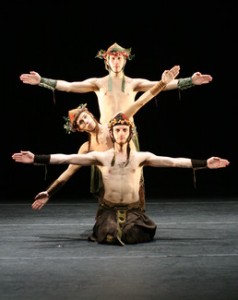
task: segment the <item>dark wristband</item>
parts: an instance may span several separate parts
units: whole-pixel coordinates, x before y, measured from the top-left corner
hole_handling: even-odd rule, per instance
[[[58,179],[56,180],[51,184],[47,190],[48,196],[51,197],[58,191],[63,187],[66,182],[64,181],[59,181]]]
[[[34,158],[34,163],[37,164],[49,164],[50,160],[50,154],[46,154],[48,155],[35,155]]]
[[[207,166],[207,160],[201,160],[195,159],[191,159],[192,167],[192,168],[196,169],[197,168],[206,168]]]
[[[42,77],[41,78],[39,86],[49,89],[54,91],[57,83],[57,80],[53,79],[50,79]]]

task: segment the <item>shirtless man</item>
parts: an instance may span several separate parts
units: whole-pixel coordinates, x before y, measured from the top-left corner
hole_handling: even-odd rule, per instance
[[[70,110],[68,114],[68,119],[65,128],[68,132],[87,132],[89,136],[89,140],[79,147],[78,153],[82,154],[91,151],[105,151],[113,147],[113,144],[109,133],[108,124],[102,124],[97,121],[91,112],[90,113],[85,105],[80,105],[78,108]],[[159,82],[146,92],[141,95],[124,113],[130,118],[134,116],[138,110],[151,100],[163,90],[169,82],[170,82],[179,74],[180,66],[175,66],[169,70],[164,71]],[[46,190],[39,193],[35,196],[35,200],[32,205],[32,209],[38,210],[42,208],[54,194],[60,190],[65,184],[81,167],[81,165],[70,164],[67,168]],[[98,169],[94,166],[92,166],[91,185],[91,192],[96,196],[100,198],[101,194],[103,191],[103,187],[100,174],[98,173]],[[144,186],[142,181],[140,196],[141,207],[145,209],[144,190]],[[135,150],[135,145],[131,141],[131,148]]]
[[[109,129],[114,148],[102,152],[94,151],[84,154],[67,154],[35,155],[28,151],[23,151],[12,155],[12,159],[19,163],[54,164],[78,164],[84,166],[96,165],[101,170],[104,187],[104,200],[100,202],[92,235],[89,239],[102,243],[118,244],[122,245],[127,244],[132,244],[151,241],[155,235],[156,229],[156,225],[146,214],[140,207],[139,198],[140,181],[142,169],[146,166],[157,167],[200,168],[211,168],[209,169],[223,168],[229,165],[229,161],[218,157],[212,157],[206,160],[199,160],[184,158],[173,158],[162,156],[157,156],[150,152],[141,152],[130,149],[130,141],[132,137],[134,124],[130,120],[125,114],[119,112],[109,123]]]
[[[100,78],[91,78],[81,81],[73,82],[69,82],[62,80],[49,79],[40,76],[37,72],[33,71],[27,74],[20,75],[20,80],[26,84],[37,85],[54,90],[77,93],[83,93],[94,92],[97,96],[100,113],[100,122],[105,125],[108,121],[119,112],[125,111],[128,107],[134,103],[136,96],[138,92],[144,92],[153,87],[159,81],[152,81],[141,78],[131,78],[125,75],[124,71],[127,60],[132,60],[131,48],[127,49],[122,47],[116,43],[113,43],[106,51],[102,50],[99,51],[96,57],[100,58],[104,60],[106,70],[108,71],[108,75]],[[207,84],[212,81],[212,76],[205,74],[201,74],[200,72],[196,72],[190,77],[186,78],[174,79],[166,86],[164,90],[178,89],[182,90],[197,85]]]

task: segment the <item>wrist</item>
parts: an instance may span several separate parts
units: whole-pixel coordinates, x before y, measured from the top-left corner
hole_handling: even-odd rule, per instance
[[[46,77],[41,77],[40,81],[39,86],[49,89],[53,91],[55,90],[57,82],[58,81],[54,79],[44,78]]]
[[[194,85],[192,81],[192,77],[188,77],[186,78],[182,78],[178,79],[178,89],[183,90],[193,87]]]
[[[201,160],[195,159],[191,159],[192,167],[194,169],[207,168],[207,160]]]
[[[162,80],[158,82],[155,86],[150,89],[151,94],[153,95],[157,95],[160,91],[164,89],[166,85],[166,82],[165,84]]]
[[[39,155],[35,154],[34,156],[33,163],[36,164],[41,164],[45,165],[50,163],[50,154],[44,155]]]
[[[63,187],[66,182],[64,181],[59,181],[58,179],[54,181],[49,187],[46,192],[47,192],[49,198],[51,197],[58,191]]]

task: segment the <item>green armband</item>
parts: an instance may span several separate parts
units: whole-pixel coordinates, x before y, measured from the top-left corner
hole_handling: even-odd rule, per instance
[[[49,164],[50,160],[50,154],[46,154],[48,155],[35,155],[34,158],[34,164],[42,164],[44,165]]]
[[[58,191],[63,187],[66,182],[64,181],[59,181],[58,179],[56,180],[51,184],[47,190],[48,196],[51,197]]]
[[[207,167],[207,160],[201,160],[195,159],[191,159],[192,167],[192,168],[196,169],[205,168]]]
[[[188,77],[186,78],[182,78],[178,79],[178,86],[179,90],[183,90],[193,87],[194,85],[192,81],[192,77]]]
[[[42,77],[41,78],[39,85],[40,86],[51,90],[54,91],[57,83],[57,80],[53,79],[50,79]]]

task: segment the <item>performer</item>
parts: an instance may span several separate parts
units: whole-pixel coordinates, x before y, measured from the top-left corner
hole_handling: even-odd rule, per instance
[[[113,147],[108,128],[108,124],[102,124],[98,122],[94,115],[87,109],[86,104],[81,104],[80,106],[69,111],[65,127],[68,133],[73,132],[86,132],[89,137],[88,141],[86,142],[79,148],[78,153],[86,153],[90,151],[104,151]],[[151,100],[163,90],[169,82],[173,80],[179,73],[180,67],[175,65],[172,69],[164,71],[159,82],[149,90],[141,95],[125,112],[127,116],[132,117],[136,114],[138,110]],[[41,209],[55,193],[59,191],[65,184],[81,167],[80,165],[76,165],[70,164],[66,170],[48,187],[46,191],[41,192],[36,195],[34,203],[32,205],[32,209]],[[91,166],[91,179],[90,192],[100,200],[103,194],[103,186],[100,172],[96,166]],[[140,199],[141,208],[145,209],[145,201],[144,180],[141,176]],[[131,146],[134,150],[136,148],[135,144],[131,140]]]
[[[228,160],[217,157],[212,157],[206,160],[201,160],[185,158],[174,158],[162,156],[158,156],[150,152],[140,152],[131,149],[130,143],[133,133],[134,124],[130,120],[125,114],[119,113],[108,123],[110,134],[113,144],[113,148],[102,152],[94,151],[84,154],[66,154],[36,155],[27,150],[12,154],[12,159],[19,163],[52,164],[73,164],[85,166],[96,165],[100,170],[102,175],[104,190],[104,200],[100,202],[92,235],[88,239],[100,243],[118,244],[121,245],[148,242],[153,239],[156,231],[156,224],[146,214],[141,208],[139,198],[140,183],[142,168],[146,166],[155,167],[199,168],[208,168],[213,169],[226,167],[230,164]]]
[[[131,54],[131,48],[125,48],[114,42],[106,51],[102,50],[98,51],[96,57],[104,60],[106,70],[108,71],[108,75],[101,77],[94,77],[80,81],[70,82],[63,80],[58,80],[41,77],[39,73],[32,71],[29,73],[20,75],[20,80],[26,84],[37,85],[54,90],[77,93],[85,93],[94,92],[97,97],[100,113],[100,123],[104,124],[108,123],[111,118],[119,112],[125,111],[136,99],[136,95],[140,92],[144,92],[148,90],[158,83],[158,81],[152,81],[141,78],[132,78],[125,75],[125,68],[127,61],[132,59],[135,56]],[[191,87],[209,83],[212,81],[212,76],[208,74],[203,74],[199,72],[195,72],[191,77],[176,79],[172,80],[165,88],[164,91],[174,89],[184,90]]]

